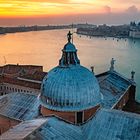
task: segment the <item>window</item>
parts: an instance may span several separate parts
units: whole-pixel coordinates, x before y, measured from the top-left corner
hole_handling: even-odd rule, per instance
[[[2,133],[2,128],[0,128],[0,136]]]
[[[83,112],[77,112],[76,121],[77,124],[81,124],[83,121]]]

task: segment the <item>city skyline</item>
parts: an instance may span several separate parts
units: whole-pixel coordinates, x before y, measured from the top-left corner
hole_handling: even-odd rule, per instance
[[[38,24],[44,25],[45,24],[66,24],[71,23],[86,22],[98,24],[104,23],[109,24],[125,24],[130,21],[133,20],[139,21],[140,8],[140,4],[138,0],[132,0],[134,1],[128,0],[124,1],[116,0],[86,0],[88,1],[80,0],[27,0],[0,0],[0,18],[1,20],[0,25],[19,25],[23,24],[27,25]]]

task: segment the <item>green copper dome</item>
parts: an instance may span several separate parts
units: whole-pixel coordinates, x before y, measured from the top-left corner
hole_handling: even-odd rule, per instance
[[[79,111],[91,108],[99,104],[100,104],[101,98],[100,90],[98,82],[96,78],[93,73],[86,68],[80,65],[80,62],[77,56],[77,51],[74,45],[69,40],[70,36],[68,36],[68,42],[64,47],[62,51],[62,57],[59,62],[59,65],[48,72],[48,73],[45,77],[42,83],[41,95],[40,98],[42,105],[43,106],[49,109],[59,111]]]

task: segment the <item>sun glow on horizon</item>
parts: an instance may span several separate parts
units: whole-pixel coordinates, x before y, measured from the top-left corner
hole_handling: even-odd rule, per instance
[[[0,0],[0,17],[4,17],[2,18],[9,17],[21,17],[40,16],[50,16],[57,15],[76,14],[95,14],[100,13],[121,12],[125,9],[133,4],[133,3],[130,2],[130,0],[126,0],[125,3],[123,1],[120,5],[121,0],[78,0]],[[137,4],[138,7],[140,7],[140,5],[138,2],[138,0],[134,0]]]
[[[95,0],[86,0],[88,1],[82,0],[51,0],[28,0],[30,1],[24,0],[0,0],[0,17],[7,17],[30,16],[34,16],[53,15],[57,15],[70,14],[74,14],[93,13],[100,13],[104,12],[104,11],[103,7],[107,4],[105,2],[107,0],[103,0],[104,2],[99,1]]]

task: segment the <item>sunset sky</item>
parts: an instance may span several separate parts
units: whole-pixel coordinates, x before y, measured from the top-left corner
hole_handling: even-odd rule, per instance
[[[108,17],[109,23],[110,25],[112,20],[114,20],[113,17],[116,16],[116,20],[122,20],[122,24],[123,23],[125,22],[124,18],[126,18],[126,22],[132,20],[138,20],[138,18],[140,18],[139,14],[140,8],[140,0],[0,0],[0,25],[6,24],[9,20],[9,24],[20,24],[23,22],[28,24],[32,24],[30,20],[31,19],[33,19],[36,24],[37,24],[37,19],[39,19],[38,24],[46,24],[44,23],[51,24],[59,24],[71,22],[89,22],[95,22],[95,20],[101,23],[104,18],[105,20],[105,24]],[[112,22],[113,25],[113,21]]]

